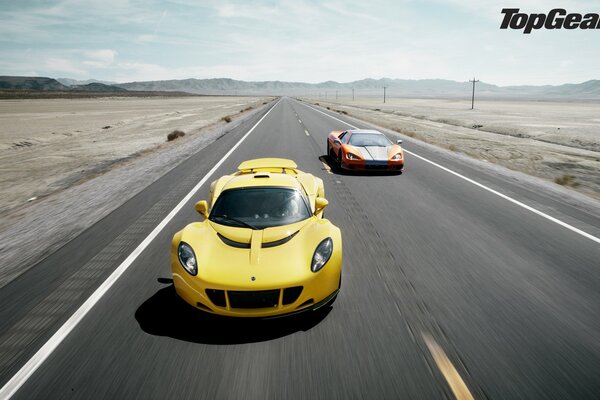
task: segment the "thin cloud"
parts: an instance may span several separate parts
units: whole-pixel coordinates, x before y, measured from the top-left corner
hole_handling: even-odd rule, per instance
[[[73,61],[61,58],[47,58],[44,63],[44,69],[60,75],[64,75],[85,76],[87,71],[83,69],[77,65]]]
[[[248,0],[143,2],[112,0],[65,0],[33,3],[11,2],[0,5],[0,53],[0,74],[22,75],[32,71],[49,76],[82,76],[110,81],[226,77],[247,80],[284,80],[319,82],[330,80],[351,81],[366,78],[442,78],[463,81],[476,75],[489,82],[503,85],[578,82],[599,77],[593,66],[600,64],[600,54],[591,50],[587,44],[595,32],[575,31],[537,31],[528,36],[516,31],[498,29],[501,19],[500,9],[508,5],[499,0],[484,1],[464,0],[385,1],[329,0],[319,3],[307,0],[276,0],[268,2]],[[560,5],[572,12],[587,12],[594,3],[586,0],[566,0]],[[534,0],[521,8],[527,12],[539,12],[553,7],[555,1]],[[572,60],[569,65],[561,64],[561,60]]]

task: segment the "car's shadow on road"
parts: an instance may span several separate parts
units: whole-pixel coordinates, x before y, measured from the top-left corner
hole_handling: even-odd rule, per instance
[[[251,343],[271,340],[286,336],[299,331],[308,331],[322,321],[331,312],[331,307],[324,307],[318,310],[297,315],[273,319],[249,319],[220,317],[196,309],[187,304],[176,295],[174,286],[171,284],[161,289],[139,306],[135,314],[135,318],[144,332],[153,335],[170,337],[188,342],[219,345]]]
[[[356,176],[393,176],[402,175],[402,171],[394,171],[372,170],[355,171],[351,170],[345,170],[339,167],[339,164],[333,159],[329,156],[325,155],[319,157],[320,161],[326,165],[332,173],[337,175]]]

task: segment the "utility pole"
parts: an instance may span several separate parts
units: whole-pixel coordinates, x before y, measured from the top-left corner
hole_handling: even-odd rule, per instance
[[[384,85],[383,90],[384,88],[383,103],[387,102],[386,101],[386,88]]]
[[[338,98],[338,90],[336,90],[336,101]]]
[[[354,99],[354,88],[352,88],[352,99],[354,102],[355,97]]]
[[[472,81],[468,81],[473,83],[472,90],[472,108],[470,109],[474,109],[474,102],[475,84],[477,82],[479,82],[479,80],[477,80],[476,81],[475,76]]]

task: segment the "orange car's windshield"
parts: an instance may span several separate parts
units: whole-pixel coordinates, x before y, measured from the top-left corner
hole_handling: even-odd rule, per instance
[[[355,146],[361,147],[368,146],[373,146],[386,147],[392,145],[392,143],[387,137],[382,134],[370,133],[355,133],[350,137],[349,144]]]

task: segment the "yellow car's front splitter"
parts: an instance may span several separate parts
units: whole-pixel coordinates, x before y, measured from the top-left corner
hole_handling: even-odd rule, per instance
[[[173,274],[174,285],[178,295],[189,304],[201,310],[220,315],[236,317],[269,317],[285,315],[311,309],[316,309],[330,302],[335,296],[339,290],[340,280],[340,271],[332,267],[329,272],[303,281],[296,281],[293,286],[282,286],[252,290],[233,290],[222,285],[206,282],[196,277],[189,276],[184,270]]]

